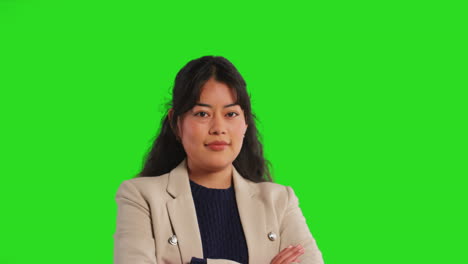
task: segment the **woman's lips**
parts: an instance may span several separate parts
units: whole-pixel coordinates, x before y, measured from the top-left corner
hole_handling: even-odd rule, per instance
[[[207,145],[207,147],[213,150],[218,151],[223,150],[229,145],[225,144],[209,144],[211,145]]]

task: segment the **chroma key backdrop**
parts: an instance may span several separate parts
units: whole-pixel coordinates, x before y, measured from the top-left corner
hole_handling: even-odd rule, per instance
[[[0,0],[0,171],[1,177],[0,264],[38,263],[112,263],[117,207],[115,196],[119,183],[136,175],[142,167],[143,159],[159,128],[177,71],[191,60],[206,55],[219,55],[231,60],[246,80],[266,156],[276,182],[293,187],[299,199],[300,206],[327,264],[363,264],[468,263],[467,250],[467,78],[466,3],[459,1],[96,1],[34,1]]]

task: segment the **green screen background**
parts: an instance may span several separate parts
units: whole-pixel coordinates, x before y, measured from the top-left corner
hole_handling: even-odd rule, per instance
[[[0,0],[0,68],[1,174],[0,263],[112,263],[113,245],[117,208],[114,197],[119,184],[137,173],[159,127],[176,73],[190,60],[206,55],[221,55],[231,60],[245,78],[263,140],[266,156],[273,164],[275,182],[293,187],[310,228],[327,263],[467,263],[467,152],[466,3],[447,1],[296,1],[270,2],[212,1],[208,2],[114,1],[26,1]]]

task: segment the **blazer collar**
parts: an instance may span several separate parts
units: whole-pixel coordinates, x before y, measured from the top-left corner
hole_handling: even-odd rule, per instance
[[[169,216],[174,232],[177,237],[183,263],[189,263],[192,257],[204,258],[203,253],[202,242],[198,224],[194,202],[191,191],[187,167],[187,158],[185,158],[177,167],[170,171],[168,179],[167,192],[174,198],[166,203]],[[265,244],[264,237],[267,237],[266,233],[264,209],[262,203],[256,198],[256,192],[254,186],[246,179],[240,175],[232,164],[232,170],[233,182],[237,205],[248,248],[249,258],[249,263],[256,263],[261,257],[260,255]]]

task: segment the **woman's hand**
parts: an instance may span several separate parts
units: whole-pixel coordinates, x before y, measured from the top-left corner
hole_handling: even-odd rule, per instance
[[[302,255],[305,252],[301,245],[296,245],[298,246],[290,246],[286,248],[285,248],[280,252],[272,259],[271,264],[289,264],[292,262],[299,262],[298,257]]]

